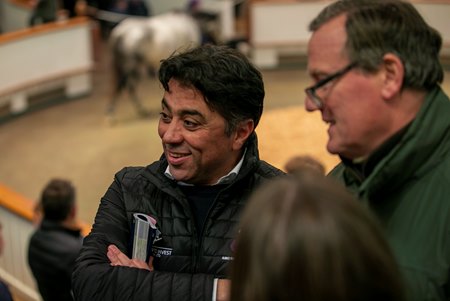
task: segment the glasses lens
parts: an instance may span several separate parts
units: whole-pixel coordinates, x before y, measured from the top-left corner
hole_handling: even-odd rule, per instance
[[[308,96],[314,103],[320,109],[323,105],[323,100],[316,94],[316,90],[320,89],[321,88],[326,87],[327,84],[343,75],[356,66],[356,63],[351,63],[342,69],[326,77],[318,82],[313,86],[306,89],[305,90],[305,91]]]
[[[316,94],[316,92],[314,88],[309,88],[305,90],[305,91],[309,99],[313,102],[316,107],[321,108],[322,106],[322,100]]]

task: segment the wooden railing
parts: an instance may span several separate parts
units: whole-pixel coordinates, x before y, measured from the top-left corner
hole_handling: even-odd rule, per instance
[[[34,210],[35,202],[23,196],[4,185],[0,183],[0,221],[2,224],[2,232],[5,244],[3,253],[0,257],[0,278],[7,282],[15,295],[21,300],[37,301],[41,299],[36,287],[35,282],[28,265],[27,256],[28,243],[31,235],[37,226],[33,223],[34,219]],[[79,224],[83,234],[87,236],[92,226],[80,220]]]

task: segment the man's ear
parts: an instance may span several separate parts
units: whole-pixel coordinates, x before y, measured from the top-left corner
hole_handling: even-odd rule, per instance
[[[241,122],[240,122],[237,127],[235,132],[233,133],[234,137],[233,150],[238,150],[242,148],[248,138],[254,130],[254,124],[253,120],[249,119],[246,120]]]
[[[405,70],[403,63],[399,57],[391,53],[388,53],[383,56],[382,70],[384,73],[382,89],[381,94],[384,99],[389,99],[393,98],[396,94],[400,93],[402,88],[404,77]]]

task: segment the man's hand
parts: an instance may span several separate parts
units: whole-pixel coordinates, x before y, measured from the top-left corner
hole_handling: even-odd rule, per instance
[[[137,268],[144,269],[151,271],[153,271],[153,258],[151,255],[147,264],[146,262],[136,259],[130,259],[114,245],[110,245],[108,246],[107,255],[108,258],[111,262],[111,266],[124,266]]]
[[[219,279],[217,283],[217,288],[216,301],[228,301],[230,298],[230,293],[231,281],[227,279]]]

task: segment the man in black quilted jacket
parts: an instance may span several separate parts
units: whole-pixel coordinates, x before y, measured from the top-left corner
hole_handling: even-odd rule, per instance
[[[113,182],[102,199],[95,220],[92,231],[85,241],[73,275],[73,284],[76,300],[152,300],[197,301],[227,300],[230,281],[226,280],[229,264],[233,257],[233,244],[241,211],[245,205],[250,193],[265,181],[284,173],[280,170],[259,159],[255,129],[261,117],[265,92],[261,74],[240,52],[225,47],[208,45],[183,53],[175,55],[163,61],[159,73],[159,79],[164,89],[158,131],[161,138],[164,154],[159,160],[146,167],[127,167],[117,173]],[[133,219],[135,214],[146,214],[156,225],[156,234],[148,261],[132,258],[132,239]]]

